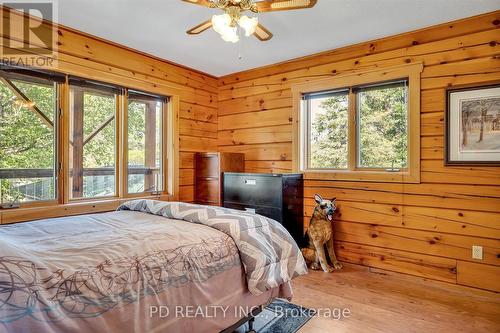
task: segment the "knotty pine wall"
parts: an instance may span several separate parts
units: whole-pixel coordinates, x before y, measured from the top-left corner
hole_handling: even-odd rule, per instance
[[[340,213],[335,224],[338,252],[342,260],[444,281],[498,291],[500,235],[500,168],[443,167],[443,128],[444,88],[450,85],[485,82],[500,79],[499,50],[499,34],[500,12],[478,17],[390,38],[340,49],[276,65],[227,76],[219,79],[127,48],[66,27],[59,26],[58,65],[55,69],[70,74],[158,93],[176,92],[180,97],[179,127],[180,131],[180,200],[193,201],[194,151],[241,151],[246,153],[246,171],[259,172],[291,172],[291,83],[316,78],[326,77],[360,68],[368,68],[422,60],[425,64],[422,80],[422,126],[421,131],[422,185],[323,181],[311,179],[306,180],[305,220],[307,224],[313,207],[312,195],[317,192],[339,198]],[[471,244],[484,245],[486,258],[479,263],[470,259]],[[25,43],[20,32],[14,29],[7,35],[2,33],[2,45],[11,42]],[[2,7],[3,19],[21,20],[19,16],[7,17]]]
[[[108,41],[62,26],[58,26],[58,49],[55,54],[58,60],[55,67],[45,66],[45,69],[54,70],[87,78],[125,86],[166,95],[173,93],[180,96],[179,125],[179,139],[180,161],[179,165],[180,199],[184,201],[193,201],[193,156],[195,151],[214,151],[217,147],[217,78],[167,61],[156,58]],[[2,45],[20,44],[28,45],[21,31],[16,29],[22,28],[21,15],[7,15],[6,9],[0,6],[4,21],[18,21],[10,23],[11,31],[7,34],[1,29]],[[50,33],[50,27],[44,23],[44,33]],[[27,51],[25,56],[33,56],[38,54]],[[32,42],[31,46],[37,45]]]
[[[246,153],[246,171],[251,172],[289,172],[292,168],[292,110],[291,85],[298,82],[329,77],[359,69],[381,67],[422,61],[425,65],[421,81],[421,184],[403,184],[376,182],[329,181],[305,178],[305,223],[307,224],[314,206],[313,194],[319,193],[325,197],[338,197],[340,210],[334,225],[337,250],[340,260],[442,281],[492,290],[500,291],[500,167],[448,167],[443,165],[443,149],[445,88],[463,84],[479,84],[500,79],[500,11],[393,37],[343,48],[304,58],[222,77],[219,81],[218,144],[220,150]],[[484,261],[471,260],[472,244],[484,246]]]

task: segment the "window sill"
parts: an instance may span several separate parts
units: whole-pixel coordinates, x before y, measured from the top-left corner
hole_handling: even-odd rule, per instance
[[[369,182],[380,182],[403,183],[420,183],[419,172],[399,172],[377,171],[362,171],[340,170],[304,170],[303,172],[305,180],[329,180]]]
[[[61,204],[46,202],[44,206],[39,205],[28,207],[24,207],[9,209],[0,209],[0,224],[6,224],[51,218],[77,215],[110,211],[114,210],[121,204],[129,200],[142,199],[154,199],[166,201],[170,201],[174,200],[174,197],[170,195],[161,195],[159,196],[147,196],[128,198],[113,198],[109,199],[80,202],[72,202],[65,204]]]

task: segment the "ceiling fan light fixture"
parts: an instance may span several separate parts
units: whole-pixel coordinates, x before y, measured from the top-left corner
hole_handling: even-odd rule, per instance
[[[237,43],[240,39],[237,33],[237,27],[235,27],[227,26],[220,34],[222,39],[227,42]]]
[[[237,43],[240,39],[236,31],[236,26],[235,28],[231,28],[228,30],[223,34],[221,34],[221,38],[225,41],[228,42]]]
[[[232,20],[230,15],[226,14],[217,15],[213,15],[211,22],[214,30],[219,34],[224,41],[229,42],[235,43],[239,41],[239,37],[237,33],[237,26],[231,26]]]
[[[211,20],[213,28],[216,32],[222,35],[226,29],[230,27],[231,21],[231,17],[227,14],[222,14],[220,15],[213,15]]]
[[[186,31],[190,35],[197,35],[207,30],[211,27],[220,34],[223,40],[235,43],[240,39],[243,30],[247,37],[253,35],[261,41],[269,41],[274,35],[260,23],[257,17],[251,17],[241,14],[245,12],[251,12],[257,15],[261,13],[279,11],[311,8],[315,6],[318,0],[181,0],[185,2],[211,8],[223,10],[226,14],[218,15],[214,15],[211,20],[208,20]]]
[[[244,15],[239,18],[238,23],[241,28],[245,31],[245,36],[251,36],[255,31],[258,24],[258,18],[256,17],[249,17],[245,15]]]

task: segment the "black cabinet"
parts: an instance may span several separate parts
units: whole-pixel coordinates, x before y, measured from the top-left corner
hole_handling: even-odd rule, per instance
[[[290,233],[299,245],[303,247],[303,181],[302,174],[272,174],[250,173],[241,173],[225,172],[223,175],[223,206],[229,208],[250,211],[273,219],[281,223]]]

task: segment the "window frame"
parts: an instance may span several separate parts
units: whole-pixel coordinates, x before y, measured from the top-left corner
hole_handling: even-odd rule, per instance
[[[424,65],[420,62],[416,63],[371,70],[356,71],[343,74],[338,74],[330,78],[292,84],[293,109],[292,122],[293,127],[292,134],[292,162],[293,172],[303,172],[305,179],[319,179],[357,181],[420,183],[420,76]],[[371,168],[357,168],[358,145],[357,100],[352,88],[358,86],[379,84],[393,80],[408,79],[408,167],[397,172]],[[309,144],[309,117],[308,110],[302,97],[306,94],[324,91],[333,91],[343,89],[349,89],[348,130],[348,169],[314,169],[309,167],[309,152],[307,148]]]
[[[116,87],[116,91],[112,92],[111,89],[109,93],[114,95],[115,111],[115,141],[114,176],[115,180],[114,193],[109,195],[104,196],[84,197],[72,197],[71,192],[72,185],[71,181],[70,172],[71,170],[69,160],[68,161],[68,167],[66,170],[66,175],[68,182],[68,202],[93,201],[111,199],[120,197],[119,192],[120,183],[119,182],[119,163],[121,156],[119,151],[120,141],[121,141],[119,124],[120,102],[120,97],[122,94],[120,87]],[[83,98],[86,93],[97,95],[101,94],[105,95],[106,91],[101,91],[98,84],[92,85],[79,84],[73,85],[70,80],[68,83],[68,108],[66,109],[68,121],[68,144],[70,139],[69,125],[71,116],[71,97],[70,97],[72,86],[77,87],[82,90]],[[69,157],[71,146],[68,145],[69,149],[67,152]],[[82,146],[82,155],[84,152]],[[83,192],[83,186],[82,188],[82,194]]]
[[[344,171],[349,170],[349,159],[347,162],[347,168],[315,168],[311,166],[311,144],[310,140],[305,140],[311,137],[311,121],[312,117],[311,110],[312,98],[310,99],[305,99],[302,104],[302,106],[304,109],[304,118],[305,122],[304,127],[304,163],[305,169],[313,171],[320,170],[318,171],[327,170],[333,170]],[[331,97],[334,95],[338,95],[338,93],[345,92],[344,94],[347,98],[348,105],[350,106],[350,98],[351,90],[344,88],[340,88],[325,93],[321,93],[322,97]],[[350,124],[349,116],[350,118],[350,110],[348,109],[347,119]],[[348,139],[348,145],[350,142]]]
[[[409,82],[408,78],[402,78],[400,79],[392,80],[384,82],[380,82],[375,84],[363,85],[356,87],[352,87],[350,93],[354,94],[355,103],[354,107],[355,117],[356,117],[355,124],[355,149],[355,163],[354,170],[359,171],[377,171],[394,172],[407,171],[409,167],[407,166],[403,168],[395,167],[394,166],[388,167],[364,167],[360,166],[361,162],[360,152],[361,150],[361,116],[359,92],[368,91],[366,88],[376,88],[373,90],[386,86],[395,85],[399,82],[404,82],[406,89],[407,111],[407,116],[409,116],[409,105],[408,101],[409,91]],[[409,117],[407,117],[407,130],[409,130]],[[410,154],[408,146],[408,148],[408,159]]]
[[[129,153],[128,146],[128,117],[129,95],[129,91],[134,91],[134,94],[143,93],[132,89],[126,89],[124,96],[123,113],[121,117],[123,122],[122,127],[123,131],[122,135],[123,137],[121,146],[123,150],[122,155],[122,180],[120,183],[120,192],[122,197],[134,198],[141,197],[147,194],[151,195],[168,193],[169,180],[165,171],[169,168],[168,164],[169,160],[168,154],[169,136],[168,137],[169,129],[169,109],[168,105],[172,102],[170,97],[166,101],[162,101],[161,114],[161,157],[160,169],[162,172],[162,191],[147,191],[135,193],[129,193],[127,184],[129,175],[128,172],[129,167],[128,162],[128,157]],[[146,92],[144,95],[148,95]],[[133,100],[136,98],[130,98]]]
[[[56,198],[52,200],[21,202],[17,208],[0,209],[0,224],[20,222],[30,220],[113,210],[120,204],[132,198],[144,198],[170,201],[179,199],[179,120],[180,98],[179,92],[175,89],[148,85],[125,88],[115,84],[89,79],[89,82],[120,88],[120,93],[116,93],[116,120],[115,192],[114,196],[83,198],[71,198],[70,191],[69,163],[70,147],[69,141],[70,119],[70,78],[77,78],[65,73],[58,73],[47,71],[40,71],[29,68],[15,68],[25,75],[34,77],[41,75],[63,77],[62,82],[56,82],[56,107],[54,121],[57,126],[55,137],[55,156]],[[125,189],[127,185],[127,163],[123,157],[127,155],[123,144],[128,140],[126,127],[127,107],[127,98],[125,94],[126,89],[137,91],[156,96],[164,96],[165,99],[162,104],[162,127],[161,131],[162,147],[162,168],[163,187],[161,192],[145,192],[134,194],[127,194]]]
[[[46,80],[52,83],[54,90],[55,101],[54,102],[54,115],[52,123],[53,127],[53,148],[54,152],[53,157],[54,193],[54,199],[38,200],[23,202],[16,202],[19,206],[18,208],[25,207],[37,207],[45,205],[53,205],[58,203],[61,195],[59,165],[61,153],[60,141],[61,127],[60,119],[61,95],[61,91],[63,83],[61,83],[61,75],[50,75],[38,70],[31,71],[20,68],[2,65],[0,67],[0,71],[6,72],[7,76],[0,76],[2,79],[11,80],[16,80],[27,83],[32,83],[36,84],[38,79]],[[13,76],[9,77],[11,72]],[[0,212],[3,210],[0,206]]]

